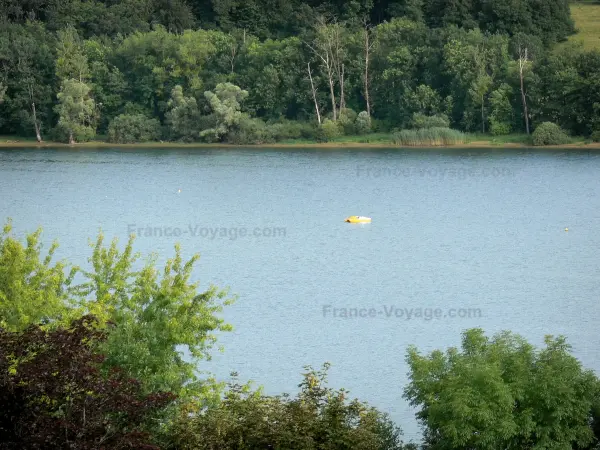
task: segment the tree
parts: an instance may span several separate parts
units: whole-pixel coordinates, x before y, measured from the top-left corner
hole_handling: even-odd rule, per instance
[[[60,91],[57,95],[59,103],[56,107],[56,111],[59,116],[58,127],[68,135],[68,140],[69,144],[74,144],[76,140],[90,140],[95,134],[95,122],[96,112],[95,103],[93,99],[89,97],[90,89],[88,85],[79,81],[72,79],[67,79],[62,82]]]
[[[34,132],[37,139],[41,141],[41,131],[44,126],[49,127],[52,119],[53,92],[55,88],[54,51],[54,37],[38,22],[31,22],[24,25],[5,23],[0,28],[0,70],[5,90],[4,101],[0,118],[0,134],[17,134],[29,136]]]
[[[79,37],[76,28],[70,26],[58,32],[56,71],[57,77],[62,80],[67,79],[75,79],[82,83],[87,82],[90,76],[87,58],[84,52],[83,45]]]
[[[524,85],[525,72],[528,66],[529,61],[528,56],[528,51],[527,47],[523,48],[519,46],[519,58],[518,60],[519,70],[520,88],[523,107],[524,116],[526,128],[526,132],[529,136],[530,133],[529,124],[529,117],[527,105],[525,86]]]
[[[344,40],[345,39],[343,26],[337,22],[327,23],[323,17],[319,18],[315,27],[315,39],[312,45],[307,44],[314,54],[321,62],[326,74],[329,86],[332,108],[333,122],[337,121],[338,115],[338,109],[335,92],[336,77],[339,88],[339,109],[345,109],[345,68],[346,50]]]
[[[200,134],[199,125],[200,112],[195,98],[191,97],[184,97],[182,86],[178,85],[172,89],[171,98],[168,103],[168,111],[166,116],[167,122],[170,126],[174,137],[188,141],[192,141],[198,138]]]
[[[400,429],[392,424],[388,417],[367,404],[348,397],[348,392],[343,389],[335,390],[327,386],[326,376],[329,365],[325,364],[322,370],[317,371],[308,366],[300,384],[300,393],[294,398],[287,396],[266,396],[259,390],[254,392],[249,385],[240,385],[234,377],[222,403],[214,407],[203,410],[192,408],[183,411],[172,430],[170,444],[175,448],[201,450],[217,449],[230,450],[243,448],[252,449],[297,449],[320,448],[333,450],[356,449],[399,450],[411,448],[402,444]]]
[[[220,141],[230,130],[240,123],[242,116],[240,103],[249,96],[248,92],[231,83],[219,83],[216,87],[214,92],[208,90],[204,94],[207,101],[208,101],[216,121],[215,127],[204,130],[199,134],[203,137],[210,137]]]
[[[35,325],[22,332],[12,332],[0,329],[0,399],[2,406],[0,413],[0,448],[84,449],[97,448],[126,449],[158,449],[150,444],[149,434],[144,433],[144,422],[175,400],[173,394],[163,393],[142,394],[139,381],[128,377],[115,367],[106,378],[99,369],[104,356],[96,352],[96,345],[106,338],[106,333],[97,329],[97,323],[93,317],[87,316],[73,322],[69,327],[48,331]]]
[[[545,348],[537,350],[520,336],[505,332],[488,339],[480,328],[463,332],[461,349],[451,348],[444,352],[437,350],[423,357],[415,347],[410,347],[407,354],[411,380],[404,394],[413,406],[420,408],[416,416],[424,426],[428,449],[445,449],[477,448],[481,450],[503,448],[580,448],[591,443],[594,438],[590,426],[592,405],[597,397],[599,384],[593,372],[582,369],[580,362],[570,355],[570,347],[563,337],[545,337]]]
[[[64,273],[69,267],[66,262],[62,261],[52,264],[52,258],[58,246],[56,242],[52,244],[46,255],[42,257],[42,246],[40,240],[41,228],[27,236],[26,245],[21,244],[12,234],[12,223],[8,220],[0,236],[0,328],[10,332],[22,331],[31,324],[68,319],[69,307],[69,289],[76,273],[76,268],[70,268],[69,273]]]
[[[178,245],[174,257],[166,261],[165,267],[160,270],[155,266],[155,257],[151,257],[139,270],[134,270],[140,255],[133,253],[133,235],[123,250],[119,251],[117,239],[104,248],[104,237],[101,233],[94,243],[90,269],[73,268],[69,276],[65,275],[66,263],[62,262],[53,266],[49,263],[58,244],[53,245],[49,255],[40,260],[39,231],[27,236],[27,248],[9,235],[0,241],[0,326],[10,331],[21,331],[30,325],[44,322],[46,327],[68,326],[72,319],[88,314],[95,315],[99,327],[107,331],[107,337],[99,346],[105,356],[103,368],[120,367],[126,374],[140,380],[142,392],[170,391],[187,400],[194,398],[209,402],[218,397],[219,385],[210,377],[203,379],[198,371],[202,361],[210,359],[211,351],[216,341],[215,333],[232,329],[219,315],[224,307],[235,300],[225,291],[210,285],[206,291],[198,292],[198,284],[190,281],[193,266],[200,256],[195,254],[188,262],[183,260]],[[76,274],[82,281],[76,284],[72,282]],[[183,359],[182,348],[189,354]]]

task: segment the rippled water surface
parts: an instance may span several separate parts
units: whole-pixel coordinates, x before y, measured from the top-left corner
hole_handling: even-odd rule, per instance
[[[88,242],[101,228],[108,237],[118,236],[123,243],[130,232],[153,227],[152,236],[145,229],[136,241],[137,251],[159,253],[161,261],[172,255],[174,242],[181,242],[185,255],[202,254],[195,273],[203,289],[211,283],[229,287],[240,299],[224,313],[236,331],[221,338],[226,351],[201,367],[225,379],[232,370],[265,386],[268,393],[295,392],[304,365],[331,362],[330,381],[387,412],[403,427],[408,440],[420,436],[413,411],[401,397],[407,378],[405,350],[411,343],[426,351],[459,344],[461,330],[479,326],[491,333],[506,329],[520,333],[539,346],[545,334],[565,334],[585,367],[600,370],[599,295],[600,155],[574,151],[430,150],[216,150],[4,149],[0,151],[0,220],[10,217],[19,236],[42,225],[46,243],[57,237],[61,245],[59,256],[84,265],[90,253]],[[372,224],[356,225],[342,221],[348,215],[372,216]],[[439,308],[439,318],[417,317],[419,308]],[[343,309],[356,308],[368,317],[342,318]],[[160,236],[156,227],[176,236]]]

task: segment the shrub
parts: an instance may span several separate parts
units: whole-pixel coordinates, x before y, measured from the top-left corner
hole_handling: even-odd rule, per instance
[[[114,118],[109,125],[108,130],[109,141],[116,143],[127,143],[146,142],[158,140],[160,136],[160,131],[161,127],[159,121],[156,119],[149,118],[141,114],[129,115],[123,114]]]
[[[339,117],[338,121],[345,135],[351,135],[355,134],[355,122],[357,118],[357,113],[353,110],[349,108],[345,108],[340,110]]]
[[[318,140],[324,142],[328,142],[342,135],[342,131],[341,127],[338,122],[335,122],[329,119],[325,119],[321,125],[318,132],[317,137]]]
[[[593,142],[600,142],[600,130],[597,130],[592,133],[591,138]]]
[[[420,113],[414,113],[410,124],[411,128],[417,129],[440,128],[449,128],[450,124],[448,118],[444,115],[438,115],[428,116],[424,114]]]
[[[315,139],[317,129],[313,124],[306,122],[284,120],[282,121],[268,124],[271,135],[276,142],[285,140],[296,139]]]
[[[393,135],[393,140],[396,145],[409,146],[438,146],[462,144],[467,142],[467,138],[465,134],[459,131],[448,128],[427,128],[429,129],[407,130],[395,131]]]
[[[537,126],[532,135],[533,143],[535,146],[550,145],[562,145],[570,142],[569,136],[557,125],[551,122],[544,122]]]
[[[253,391],[247,386],[240,385],[234,378],[222,403],[202,411],[184,411],[176,422],[171,433],[171,442],[164,447],[202,450],[218,449],[222,450],[247,449],[307,449],[316,448],[339,450],[351,448],[387,450],[401,450],[406,448],[401,440],[401,430],[392,423],[388,416],[365,403],[349,398],[345,389],[335,390],[326,385],[326,371],[330,367],[326,364],[321,372],[308,367],[300,386],[301,390],[294,399],[288,395],[268,396],[259,391]]]
[[[490,119],[490,133],[495,136],[503,135],[507,135],[510,134],[512,128],[510,123],[502,122],[497,121],[493,119]]]
[[[361,111],[358,115],[355,122],[355,128],[357,133],[362,135],[363,134],[367,134],[371,132],[372,127],[371,118],[366,111]]]
[[[96,352],[97,344],[106,339],[106,333],[98,330],[98,320],[92,316],[86,316],[71,323],[70,327],[47,331],[38,326],[33,326],[22,332],[10,332],[0,328],[0,395],[3,404],[0,410],[0,448],[89,449],[101,447],[115,449],[159,449],[150,445],[151,436],[143,432],[147,419],[154,418],[173,402],[174,396],[168,393],[144,394],[140,382],[127,376],[116,367],[106,375],[99,369],[104,356]]]
[[[256,145],[270,143],[274,142],[274,139],[269,128],[265,122],[260,119],[247,117],[245,114],[240,120],[236,128],[228,133],[227,138],[227,142],[238,145]]]

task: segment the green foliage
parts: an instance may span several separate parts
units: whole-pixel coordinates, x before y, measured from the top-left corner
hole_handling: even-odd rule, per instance
[[[513,109],[510,101],[510,97],[512,93],[512,89],[508,84],[504,84],[490,94],[490,101],[491,113],[489,118],[490,122],[490,133],[495,136],[511,134],[512,126],[514,119]]]
[[[277,141],[281,141],[293,139],[315,139],[316,137],[317,129],[313,123],[296,121],[283,120],[278,122],[269,124],[269,128],[274,140]]]
[[[592,372],[583,370],[579,362],[569,354],[570,348],[562,337],[557,338],[547,337],[545,349],[536,350],[522,338],[507,332],[500,333],[491,339],[486,337],[480,328],[463,332],[462,349],[451,348],[444,352],[437,350],[426,356],[420,355],[415,347],[410,347],[407,356],[411,382],[405,390],[405,397],[420,410],[416,415],[426,428],[425,434],[428,448],[437,449],[557,448],[581,448],[593,442],[593,434],[589,426],[591,408],[598,394],[598,381]]]
[[[440,128],[450,128],[450,123],[448,119],[445,115],[441,115],[427,116],[421,113],[414,113],[411,122],[411,127],[415,129]]]
[[[96,114],[95,103],[93,99],[89,97],[90,89],[88,85],[79,81],[72,79],[67,79],[62,82],[60,91],[57,96],[59,102],[55,109],[59,117],[58,126],[70,143],[74,143],[75,140],[84,141],[92,139],[95,135],[95,118]]]
[[[372,129],[372,125],[371,118],[367,111],[361,111],[358,115],[355,122],[355,129],[358,134],[362,135],[370,133]]]
[[[335,122],[327,118],[322,122],[319,128],[317,136],[320,141],[328,142],[334,139],[343,135],[343,130],[338,122]]]
[[[89,70],[87,58],[84,52],[83,45],[76,29],[69,25],[68,27],[58,32],[57,54],[56,65],[56,74],[59,79],[75,79],[85,83],[89,77]]]
[[[592,132],[591,138],[593,142],[600,142],[600,130],[599,130]]]
[[[69,289],[76,272],[76,268],[72,268],[66,276],[65,271],[69,266],[63,261],[52,264],[52,258],[58,246],[56,242],[52,244],[46,255],[42,256],[42,245],[40,241],[41,228],[27,236],[25,246],[12,235],[12,223],[8,221],[0,235],[0,327],[10,331],[21,331],[31,324],[53,321],[60,321],[68,317],[69,297]]]
[[[410,130],[403,130],[393,133],[393,141],[396,145],[403,146],[439,146],[463,144],[467,142],[467,138],[465,134],[459,131],[447,128],[422,128],[424,129]]]
[[[263,120],[256,118],[250,118],[246,115],[243,114],[238,124],[227,136],[227,142],[240,145],[249,144],[255,145],[271,143],[275,141],[271,128]]]
[[[166,120],[170,127],[174,138],[186,141],[192,141],[197,139],[200,135],[199,123],[200,113],[195,97],[184,97],[182,86],[178,85],[172,89],[171,98],[168,103],[169,110],[166,116]]]
[[[125,143],[148,142],[156,140],[160,137],[160,123],[158,120],[149,118],[141,114],[133,115],[122,114],[113,119],[108,128],[109,141],[116,143]]]
[[[533,144],[537,146],[546,145],[562,145],[570,142],[569,136],[557,125],[551,122],[544,122],[537,126],[532,135]]]
[[[300,385],[301,391],[294,399],[287,396],[266,396],[260,391],[252,391],[249,386],[240,385],[235,379],[230,384],[223,402],[217,406],[201,411],[195,410],[183,411],[172,432],[171,443],[177,448],[193,450],[218,449],[222,450],[271,448],[275,450],[320,448],[334,450],[353,449],[376,450],[401,450],[405,448],[400,438],[402,431],[391,423],[388,417],[365,403],[348,399],[348,392],[343,389],[335,390],[326,385],[326,373],[330,365],[326,364],[320,372],[307,367]]]
[[[214,92],[210,91],[206,91],[204,95],[210,106],[216,120],[216,127],[201,131],[199,136],[219,141],[233,129],[239,125],[243,117],[240,111],[242,101],[248,97],[248,92],[231,83],[219,83],[216,87]]]
[[[343,131],[343,134],[348,135],[352,135],[356,133],[355,122],[357,118],[357,113],[353,110],[349,108],[344,108],[339,111],[339,115],[338,119],[339,123]]]
[[[218,386],[212,378],[203,379],[197,371],[201,361],[209,359],[216,340],[216,333],[232,329],[219,315],[224,307],[234,300],[227,291],[211,286],[204,292],[198,292],[198,284],[190,281],[193,267],[200,255],[195,255],[187,261],[182,260],[180,246],[175,246],[175,256],[167,260],[163,269],[156,268],[156,255],[152,255],[139,270],[133,270],[139,256],[133,252],[133,236],[121,252],[115,239],[105,248],[102,233],[92,245],[91,270],[73,268],[69,276],[64,275],[65,263],[51,264],[51,258],[57,247],[53,244],[48,255],[41,261],[39,238],[40,231],[27,236],[26,248],[11,236],[9,223],[0,237],[0,326],[11,330],[20,331],[30,325],[43,322],[50,326],[67,325],[71,319],[86,314],[94,315],[109,334],[100,349],[106,356],[104,368],[121,367],[129,375],[141,381],[144,392],[167,391],[175,393],[185,400],[195,398],[211,402],[218,394]],[[84,279],[78,284],[72,284],[76,273]],[[184,360],[181,352],[183,348],[189,356]]]

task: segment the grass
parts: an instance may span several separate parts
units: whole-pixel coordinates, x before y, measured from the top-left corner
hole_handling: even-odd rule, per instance
[[[570,8],[572,17],[575,22],[577,33],[569,38],[569,42],[582,43],[585,50],[600,49],[600,2],[596,1],[589,1],[585,2],[579,2],[571,4]]]
[[[395,144],[401,146],[452,146],[462,144],[466,144],[469,140],[468,136],[462,132],[448,128],[428,128],[430,129],[408,130],[404,130],[394,133],[393,138]]]
[[[502,148],[515,148],[532,147],[531,137],[524,134],[514,134],[503,136],[495,136],[479,133],[470,134],[448,129],[404,130],[395,133],[374,133],[367,135],[343,136],[326,143],[321,143],[306,139],[289,140],[267,145],[243,145],[221,144],[165,142],[153,142],[130,144],[115,144],[100,140],[93,141],[71,145],[64,143],[45,141],[41,144],[36,143],[35,138],[23,138],[15,136],[0,136],[0,148],[21,148],[36,147],[59,148],[154,148],[158,149],[175,148],[305,148],[361,148],[438,147]],[[600,149],[600,143],[592,143],[580,137],[571,138],[571,143],[560,147],[575,148]]]

